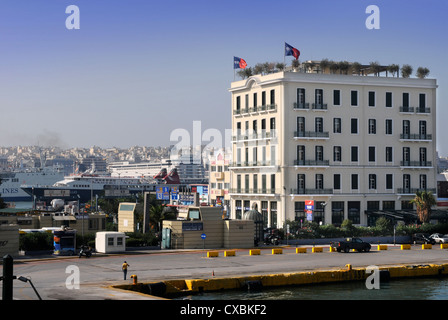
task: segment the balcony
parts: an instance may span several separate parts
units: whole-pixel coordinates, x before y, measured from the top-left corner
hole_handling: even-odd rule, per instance
[[[400,134],[400,140],[417,141],[431,141],[432,139],[432,134]]]
[[[233,135],[232,138],[232,142],[244,141],[253,140],[258,140],[269,139],[277,137],[276,132],[277,131],[265,132],[266,131],[259,133],[245,134]]]
[[[400,161],[400,167],[411,168],[428,168],[432,167],[432,161]]]
[[[325,110],[326,112],[327,108],[327,104],[321,103],[313,103],[312,105],[312,109],[315,110]]]
[[[277,111],[277,104],[271,104],[267,105],[257,106],[251,107],[247,107],[240,109],[236,109],[233,111],[233,115],[235,116],[244,115],[249,115],[253,113],[266,112],[273,112]]]
[[[329,132],[325,132],[307,131],[295,131],[294,134],[294,138],[297,139],[329,139]]]
[[[399,108],[399,112],[404,113],[413,113],[415,112],[415,108],[414,107],[404,106],[400,106]]]
[[[259,194],[268,195],[275,195],[276,193],[276,189],[274,188],[255,188],[257,189],[249,188],[231,188],[229,191],[229,193],[234,194],[244,194],[255,195]]]
[[[230,169],[246,168],[265,167],[272,167],[276,166],[275,162],[267,161],[254,161],[256,162],[250,161],[246,161],[242,162],[233,162],[229,164]]]
[[[418,107],[420,108],[416,108],[416,113],[421,114],[429,114],[430,112],[430,108],[424,108]]]
[[[293,109],[296,110],[309,110],[309,103],[299,103],[295,102],[293,106]]]
[[[291,195],[320,195],[333,194],[333,189],[326,188],[320,189],[298,188],[300,189],[291,189],[290,192]]]
[[[425,189],[415,188],[397,188],[397,194],[404,195],[414,195],[419,191],[426,191],[431,192],[434,194],[436,194],[436,189],[434,188]]]
[[[294,166],[300,166],[317,167],[328,167],[329,165],[329,160],[294,160]]]

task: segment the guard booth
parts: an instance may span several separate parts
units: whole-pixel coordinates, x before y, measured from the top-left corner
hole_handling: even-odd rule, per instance
[[[95,245],[96,252],[102,253],[121,252],[126,251],[126,236],[124,232],[96,232]]]
[[[254,245],[258,247],[258,244],[263,242],[264,238],[263,222],[263,218],[260,212],[258,212],[257,207],[257,203],[253,203],[252,205],[252,209],[248,211],[245,212],[243,216],[243,220],[250,220],[254,221]]]
[[[254,243],[254,222],[251,220],[224,220],[222,216],[222,208],[201,206],[191,206],[183,213],[179,213],[179,220],[164,220],[162,232],[162,248],[166,249],[170,248],[175,249],[189,249],[226,248],[235,247],[246,248],[253,247]]]

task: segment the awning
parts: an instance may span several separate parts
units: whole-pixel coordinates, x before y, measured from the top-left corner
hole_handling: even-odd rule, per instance
[[[60,221],[76,221],[76,218],[73,216],[53,216],[53,220]]]

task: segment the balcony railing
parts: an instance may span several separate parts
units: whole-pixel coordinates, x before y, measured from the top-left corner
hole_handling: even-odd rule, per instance
[[[413,113],[415,112],[415,108],[414,107],[404,106],[400,106],[399,108],[399,112],[408,113]]]
[[[422,108],[418,107],[420,108],[416,108],[416,113],[430,113],[430,108]]]
[[[314,195],[329,194],[333,194],[333,189],[326,188],[320,189],[298,188],[300,189],[291,189],[290,192],[292,194]]]
[[[436,189],[434,188],[421,189],[419,188],[397,188],[397,194],[414,194],[419,191],[426,191],[431,192],[434,194],[436,193]]]
[[[277,104],[268,104],[270,105],[266,105],[251,107],[243,108],[239,109],[235,109],[233,112],[234,115],[241,115],[245,114],[261,112],[276,111],[277,109]]]
[[[329,160],[294,160],[294,166],[329,166]]]
[[[432,140],[432,134],[400,134],[400,139],[405,140]]]
[[[317,104],[319,103],[313,103],[312,105],[312,109],[319,110],[327,110],[327,104],[321,103]]]
[[[269,132],[263,132],[259,133],[245,134],[233,135],[232,137],[232,141],[236,142],[237,141],[254,140],[267,139],[274,138],[278,135],[276,135],[276,131],[271,131]]]
[[[400,161],[400,166],[405,167],[432,167],[432,161]]]
[[[324,139],[329,138],[329,132],[325,132],[307,131],[295,131],[294,134],[294,138],[322,138]]]
[[[235,168],[242,167],[257,167],[270,166],[274,166],[276,165],[275,162],[267,161],[255,161],[257,162],[249,161],[244,161],[242,162],[231,162],[229,165],[229,167]]]
[[[296,110],[307,109],[305,110],[309,109],[309,103],[299,103],[295,102],[293,106],[293,109]]]
[[[276,193],[276,189],[274,188],[255,188],[257,189],[251,188],[231,188],[229,191],[229,193],[238,194],[274,194]]]

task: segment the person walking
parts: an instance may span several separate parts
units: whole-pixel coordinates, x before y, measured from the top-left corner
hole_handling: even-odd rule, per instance
[[[124,280],[126,280],[127,270],[129,266],[129,265],[125,260],[124,263],[122,265],[122,269],[124,277]]]

